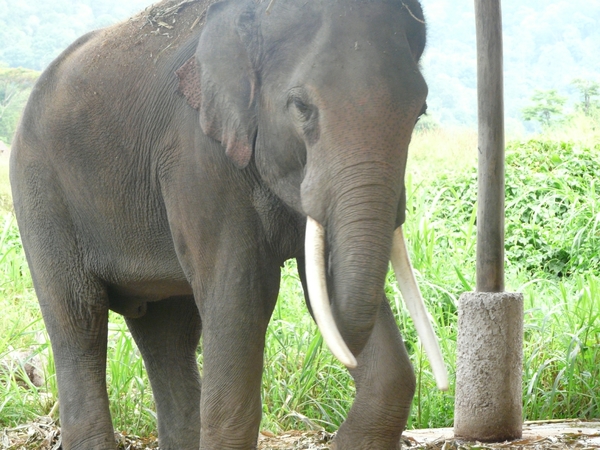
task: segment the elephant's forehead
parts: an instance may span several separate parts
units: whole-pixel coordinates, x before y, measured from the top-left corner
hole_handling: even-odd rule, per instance
[[[298,80],[298,84],[303,84],[311,94],[313,100],[324,112],[331,108],[340,116],[352,113],[359,114],[365,118],[373,111],[377,111],[374,117],[379,118],[383,110],[388,116],[397,118],[418,113],[427,97],[427,85],[408,49],[403,52],[396,55],[384,54],[358,50],[353,54],[331,59],[321,57],[320,53],[310,64],[304,79]]]

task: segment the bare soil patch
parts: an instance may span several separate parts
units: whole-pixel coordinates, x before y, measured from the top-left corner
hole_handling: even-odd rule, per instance
[[[588,421],[573,420],[569,421],[557,421],[527,422],[524,426],[523,439],[511,442],[495,443],[466,442],[454,439],[451,428],[406,431],[403,435],[403,448],[409,449],[438,450],[485,450],[508,449],[529,450],[594,449],[600,448],[600,421]],[[42,418],[37,422],[9,429],[4,429],[0,436],[0,450],[61,450],[60,431],[56,424],[48,418]],[[293,431],[276,435],[265,431],[260,433],[258,450],[327,450],[334,435],[323,431],[315,431],[307,432]],[[143,438],[116,432],[115,436],[119,445],[119,450],[158,450],[158,444],[155,438]]]

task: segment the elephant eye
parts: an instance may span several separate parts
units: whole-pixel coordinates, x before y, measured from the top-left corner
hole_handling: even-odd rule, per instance
[[[300,119],[306,122],[310,120],[313,110],[312,108],[299,98],[295,97],[292,101],[294,107],[297,112]]]
[[[309,122],[314,115],[315,109],[310,103],[307,93],[301,88],[293,88],[288,95],[287,103],[288,109],[292,109],[296,117],[302,122]]]
[[[310,98],[307,92],[301,87],[290,89],[287,99],[287,108],[294,120],[296,127],[300,133],[308,143],[315,143],[320,138],[319,117],[319,111],[317,107],[310,102]]]

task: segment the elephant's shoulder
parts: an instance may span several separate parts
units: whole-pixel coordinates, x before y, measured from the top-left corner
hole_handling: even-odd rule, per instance
[[[179,56],[183,47],[188,47],[201,32],[208,7],[217,0],[165,0],[147,8],[133,17],[109,27],[93,31],[79,38],[57,57],[45,71],[37,85],[45,97],[64,91],[68,93],[73,87],[91,85],[101,93],[103,85],[112,90],[109,86],[124,85],[123,80],[148,79],[152,77],[152,72],[159,73],[164,66],[177,65],[173,71],[181,65],[174,60],[189,56]],[[193,54],[193,48],[184,52]]]

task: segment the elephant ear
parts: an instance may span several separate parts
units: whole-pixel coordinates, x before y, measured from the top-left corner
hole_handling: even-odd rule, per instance
[[[257,92],[257,78],[250,53],[256,52],[256,33],[253,6],[244,6],[246,2],[226,0],[212,5],[208,10],[206,23],[200,38],[196,53],[199,72],[201,97],[200,104],[200,124],[204,133],[220,142],[225,147],[227,155],[239,169],[246,167],[251,159],[257,128],[256,100]]]
[[[201,100],[200,81],[196,58],[195,56],[190,59],[175,72],[179,80],[178,90],[187,100],[188,104],[196,110],[200,110]]]

